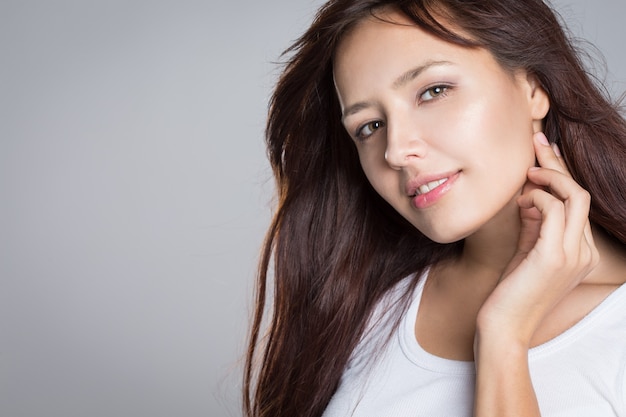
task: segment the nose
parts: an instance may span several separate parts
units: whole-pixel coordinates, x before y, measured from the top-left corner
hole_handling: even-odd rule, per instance
[[[427,149],[427,144],[421,137],[420,130],[416,123],[395,121],[393,124],[388,120],[387,129],[387,141],[384,156],[385,160],[391,168],[399,170],[415,159],[422,159],[426,155]]]

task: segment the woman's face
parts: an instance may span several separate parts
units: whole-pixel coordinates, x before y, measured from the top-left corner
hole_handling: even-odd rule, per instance
[[[345,127],[356,144],[364,172],[376,191],[404,217],[428,237],[442,243],[463,239],[508,213],[518,212],[514,199],[525,183],[527,170],[536,163],[531,135],[540,128],[549,106],[545,92],[523,70],[512,74],[504,70],[487,50],[465,48],[448,43],[425,32],[397,13],[389,12],[383,18],[401,24],[394,24],[371,18],[363,20],[341,42],[335,56],[334,76]]]

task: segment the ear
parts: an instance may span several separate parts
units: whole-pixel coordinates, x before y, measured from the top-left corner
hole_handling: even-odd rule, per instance
[[[546,116],[550,107],[550,101],[547,93],[540,83],[536,76],[527,72],[525,81],[527,85],[529,109],[533,122],[534,133],[543,130],[543,120]]]

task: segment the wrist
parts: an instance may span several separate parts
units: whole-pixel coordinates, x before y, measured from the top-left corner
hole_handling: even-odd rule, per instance
[[[504,360],[509,361],[515,361],[521,358],[526,361],[530,344],[530,337],[523,334],[509,331],[509,329],[495,328],[487,328],[478,326],[474,338],[474,354],[476,361],[487,359],[491,360],[500,361]]]
[[[487,310],[484,305],[478,315],[476,321],[475,340],[479,340],[489,345],[519,347],[517,348],[528,350],[533,336],[541,320],[538,314],[534,314],[538,309],[527,309],[523,311],[529,311],[529,314],[522,314],[517,311],[510,311],[491,308]]]

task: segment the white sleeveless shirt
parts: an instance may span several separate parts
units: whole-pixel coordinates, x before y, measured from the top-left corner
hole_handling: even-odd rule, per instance
[[[396,331],[381,351],[376,351],[389,328],[376,325],[357,347],[325,412],[322,417],[417,417],[472,417],[475,380],[474,362],[450,360],[435,356],[422,349],[414,335],[415,322],[427,274],[424,275],[416,288],[413,300]],[[613,416],[626,417],[626,283],[615,291],[581,321],[552,340],[529,351],[529,363],[532,381],[543,417],[596,417]],[[408,282],[408,278],[386,298],[397,296]],[[370,360],[375,350],[374,361]]]

